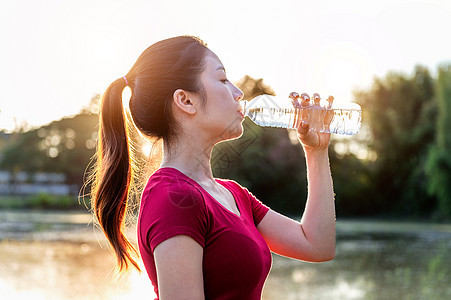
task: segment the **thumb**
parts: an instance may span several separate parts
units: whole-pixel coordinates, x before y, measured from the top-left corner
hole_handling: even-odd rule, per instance
[[[309,130],[309,125],[307,121],[302,121],[299,125],[297,129],[298,134],[300,139],[305,139],[307,134],[308,134]]]
[[[298,126],[297,132],[298,134],[298,138],[304,148],[307,147],[309,148],[317,146],[318,142],[316,134],[311,131],[309,131],[309,126],[308,122],[304,121]]]

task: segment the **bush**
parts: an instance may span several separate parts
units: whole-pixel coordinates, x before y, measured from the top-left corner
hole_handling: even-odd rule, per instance
[[[30,198],[30,202],[31,208],[49,208],[55,201],[54,196],[44,193],[40,193],[35,195]]]
[[[53,195],[44,193],[40,193],[31,197],[29,203],[30,208],[35,209],[69,209],[85,207],[78,203],[77,198],[72,196],[64,195],[61,196],[57,195]]]

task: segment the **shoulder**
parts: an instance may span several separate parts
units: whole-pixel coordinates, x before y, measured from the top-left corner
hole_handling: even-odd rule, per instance
[[[241,189],[243,188],[239,183],[234,180],[229,179],[215,178],[216,181],[224,186],[230,187],[233,188],[237,188]]]
[[[222,185],[230,190],[232,190],[239,193],[243,193],[247,195],[249,192],[247,189],[237,182],[235,180],[225,179],[216,178],[216,181]]]
[[[178,172],[170,170],[163,170],[159,169],[149,179],[142,195],[142,202],[146,203],[150,202],[152,206],[156,203],[167,202],[180,208],[188,208],[199,205],[203,200],[203,195],[200,189],[192,183],[191,179]]]

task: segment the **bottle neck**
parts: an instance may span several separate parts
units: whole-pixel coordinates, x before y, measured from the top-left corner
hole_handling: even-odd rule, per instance
[[[248,114],[247,105],[248,101],[244,100],[241,100],[239,103],[242,109],[244,115],[247,116]]]

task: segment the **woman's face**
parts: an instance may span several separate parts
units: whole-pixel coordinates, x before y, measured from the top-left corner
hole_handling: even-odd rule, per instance
[[[200,79],[206,94],[206,100],[204,109],[198,109],[200,115],[202,124],[208,128],[212,138],[218,141],[240,137],[243,132],[242,122],[244,118],[239,102],[243,97],[243,92],[228,80],[226,74],[224,66],[216,55],[209,51],[204,59],[205,67]]]

